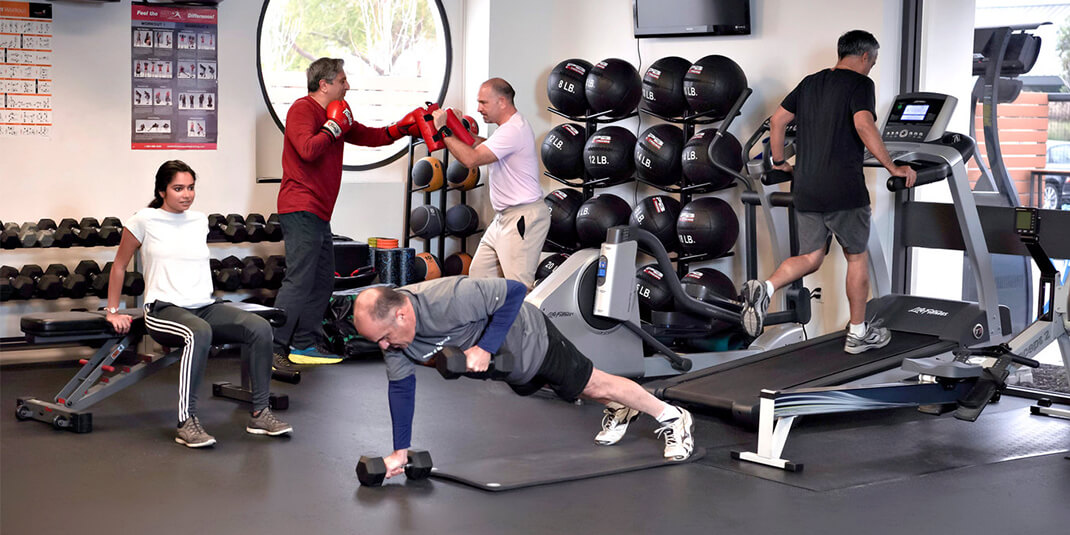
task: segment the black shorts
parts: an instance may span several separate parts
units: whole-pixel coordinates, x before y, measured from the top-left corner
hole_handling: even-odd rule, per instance
[[[524,396],[533,394],[545,386],[549,386],[561,399],[571,402],[576,400],[586,387],[593,371],[593,363],[553,326],[552,321],[544,317],[549,342],[544,360],[535,376],[528,383],[519,385],[509,384],[517,394]]]

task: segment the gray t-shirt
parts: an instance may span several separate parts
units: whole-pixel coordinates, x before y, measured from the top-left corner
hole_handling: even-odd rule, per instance
[[[403,287],[398,290],[408,297],[414,309],[416,324],[414,341],[402,351],[384,351],[388,378],[392,381],[403,379],[414,372],[413,362],[425,364],[439,348],[445,345],[456,346],[464,350],[478,343],[493,314],[504,304],[507,292],[507,279],[489,278],[445,277]],[[517,359],[516,368],[505,380],[512,384],[525,384],[534,377],[542,363],[548,347],[548,336],[543,314],[536,306],[524,301],[498,353],[509,352]]]

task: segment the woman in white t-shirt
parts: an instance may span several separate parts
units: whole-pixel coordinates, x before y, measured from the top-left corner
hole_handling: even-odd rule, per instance
[[[195,197],[196,173],[183,161],[173,160],[162,164],[155,176],[154,201],[127,220],[110,274],[106,318],[117,332],[126,333],[133,318],[117,309],[124,273],[132,257],[140,248],[145,280],[145,323],[149,334],[163,345],[182,348],[179,378],[179,412],[176,442],[193,448],[213,445],[216,440],[204,430],[196,415],[196,400],[212,341],[242,344],[242,359],[247,359],[250,371],[253,409],[246,427],[248,433],[274,436],[292,433],[292,427],[276,418],[268,406],[272,351],[272,326],[260,316],[214,301],[207,240],[208,228],[206,215],[189,209]]]

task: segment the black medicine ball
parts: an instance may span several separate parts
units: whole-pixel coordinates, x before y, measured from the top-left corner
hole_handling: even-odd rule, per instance
[[[687,204],[681,211],[677,221],[677,234],[682,250],[689,254],[706,254],[716,257],[722,256],[734,246],[738,237],[739,227],[738,217],[728,203],[716,197],[702,197]]]
[[[641,313],[648,315],[650,311],[672,311],[674,301],[663,272],[654,263],[639,268],[636,273],[636,289]]]
[[[738,296],[738,289],[731,279],[716,269],[707,267],[694,270],[681,278],[681,283],[685,292],[690,296],[710,304],[717,304],[718,298],[726,300],[735,300]],[[709,326],[710,333],[720,332],[737,326],[737,324],[716,320],[711,320]]]
[[[681,208],[680,202],[676,198],[664,195],[657,195],[643,198],[632,212],[628,225],[645,230],[653,234],[661,243],[667,251],[674,251],[678,249],[678,240],[676,234],[676,224]]]
[[[685,97],[683,88],[684,78],[692,64],[686,59],[674,56],[660,58],[649,66],[642,78],[642,105],[644,109],[666,117],[678,117],[686,114],[688,102]]]
[[[684,94],[691,109],[696,113],[705,113],[718,120],[723,119],[747,86],[746,76],[741,67],[731,59],[721,55],[711,55],[700,59],[689,68],[684,79]]]
[[[650,183],[666,186],[678,183],[682,173],[681,158],[684,142],[684,135],[680,128],[671,124],[658,124],[647,129],[641,133],[635,148],[634,157],[637,177]]]
[[[478,230],[479,224],[478,215],[474,208],[464,204],[458,204],[448,209],[445,216],[446,226],[449,232],[454,235],[464,237],[470,236]]]
[[[608,184],[624,182],[631,178],[635,171],[635,164],[633,152],[636,141],[634,134],[627,129],[619,126],[608,126],[598,130],[586,142],[583,153],[584,166],[588,174],[593,178],[609,178]]]
[[[714,165],[710,159],[711,145],[717,137],[716,130],[711,128],[698,132],[685,144],[681,154],[682,172],[691,185],[703,185],[707,186],[697,191],[711,191],[728,186],[733,181],[733,176],[723,171]],[[713,153],[721,164],[737,172],[743,168],[742,146],[734,136],[726,132],[713,148]]]
[[[606,193],[592,198],[582,204],[576,217],[576,230],[581,244],[585,247],[598,247],[604,242],[608,228],[627,224],[632,209],[625,200],[615,195]]]
[[[550,73],[547,84],[547,91],[549,100],[553,107],[569,116],[586,116],[588,106],[585,87],[585,83],[588,73],[592,67],[590,63],[581,59],[568,59],[558,64]]]
[[[560,189],[553,191],[544,198],[544,202],[550,211],[550,227],[548,233],[548,240],[558,245],[571,248],[575,246],[578,240],[576,229],[576,215],[584,201],[582,192],[572,189]]]
[[[410,229],[416,236],[423,238],[429,238],[441,235],[444,229],[444,218],[442,213],[437,207],[429,205],[421,205],[412,210],[409,223]]]
[[[538,285],[541,282],[565,262],[570,255],[569,253],[556,253],[545,258],[539,265],[534,275],[535,281],[534,285]]]
[[[627,61],[615,58],[609,58],[596,64],[589,70],[585,84],[585,90],[587,101],[592,112],[597,113],[609,110],[612,117],[622,117],[635,110],[641,98],[642,81],[636,69]]]
[[[569,123],[565,123],[557,126],[550,130],[543,142],[541,148],[541,157],[547,172],[559,178],[570,179],[582,177],[584,168],[583,152],[586,140],[586,129],[582,126]]]

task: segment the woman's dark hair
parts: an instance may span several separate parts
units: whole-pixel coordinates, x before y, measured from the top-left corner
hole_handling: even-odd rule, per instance
[[[196,182],[196,174],[191,167],[182,161],[178,160],[170,160],[162,164],[155,175],[154,197],[147,207],[152,208],[161,208],[163,204],[163,198],[160,193],[166,189],[178,172],[188,172]]]

